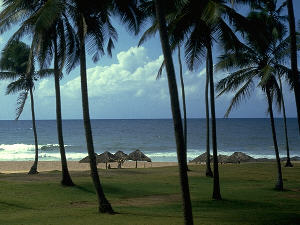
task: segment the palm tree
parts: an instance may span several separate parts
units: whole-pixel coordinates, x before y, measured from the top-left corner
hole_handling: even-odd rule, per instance
[[[205,95],[205,101],[206,119],[206,176],[209,177],[213,177],[213,175],[210,164],[211,163],[210,152],[210,131],[209,124],[210,120],[209,115],[209,74],[207,70],[206,72],[206,76]],[[206,68],[210,67],[209,66],[208,64],[209,60],[206,60]]]
[[[88,37],[90,43],[93,43],[94,49],[93,61],[97,61],[102,53],[104,55],[104,48],[105,40],[108,40],[107,49],[108,54],[111,55],[111,51],[114,46],[114,42],[117,38],[117,33],[111,23],[110,18],[111,13],[117,15],[121,18],[123,23],[127,24],[128,29],[137,33],[139,28],[139,16],[136,6],[136,0],[121,0],[91,1],[88,2],[80,0],[74,1],[66,1],[66,9],[64,13],[73,20],[78,34],[79,46],[78,50],[79,55],[81,86],[83,117],[85,132],[88,153],[90,160],[91,175],[96,189],[99,205],[99,212],[113,214],[114,212],[110,204],[106,198],[103,191],[98,173],[93,141],[91,125],[89,113],[88,90],[87,84],[86,61],[85,42]]]
[[[282,98],[280,89],[276,81],[276,73],[279,71],[286,74],[289,73],[289,69],[282,65],[277,63],[277,59],[285,53],[287,48],[285,48],[287,40],[278,44],[278,40],[284,35],[284,26],[280,23],[274,23],[266,12],[252,12],[248,17],[251,22],[249,26],[253,23],[253,27],[256,32],[251,32],[251,28],[244,32],[246,45],[239,41],[239,47],[226,52],[220,59],[216,67],[217,70],[226,70],[230,72],[228,76],[219,81],[217,85],[217,90],[219,91],[219,95],[233,91],[237,91],[234,96],[229,107],[225,115],[227,117],[233,108],[244,98],[248,97],[254,89],[255,81],[259,81],[258,85],[266,95],[268,104],[268,109],[270,116],[270,120],[277,165],[277,173],[278,177],[275,187],[276,190],[283,190],[283,184],[281,166],[279,154],[272,106],[274,97],[279,105],[281,104]],[[277,30],[278,36],[275,37],[271,31]],[[273,43],[277,43],[275,49]]]
[[[33,47],[39,51],[36,54],[40,55],[41,67],[42,69],[46,64],[50,65],[54,50],[54,70],[56,97],[56,108],[57,122],[58,140],[60,149],[62,169],[62,179],[61,184],[67,186],[72,186],[74,185],[70,176],[68,169],[64,146],[62,131],[61,108],[59,82],[61,71],[64,64],[66,47],[64,37],[64,29],[63,24],[66,23],[70,28],[65,30],[69,32],[71,26],[66,19],[57,22],[55,11],[61,11],[63,8],[61,2],[54,0],[49,0],[47,1],[33,1],[29,4],[23,5],[24,1],[18,1],[6,2],[6,8],[1,13],[2,18],[3,18],[1,26],[4,29],[14,22],[20,21],[23,22],[20,27],[15,33],[11,39],[18,39],[27,34],[30,29],[32,33],[35,33],[38,38],[37,42],[33,42],[36,46]],[[19,17],[15,18],[15,14],[18,10],[25,14],[28,14],[28,18],[24,19],[23,17]],[[60,37],[60,57],[58,60],[57,37]],[[60,68],[58,68],[58,64],[60,64]],[[51,29],[47,27],[52,26]]]
[[[300,81],[298,72],[297,59],[297,51],[296,36],[295,19],[293,5],[293,1],[291,0],[287,0],[288,16],[289,20],[290,36],[290,52],[291,60],[292,76],[294,84],[294,89],[296,104],[298,121],[299,133],[300,135]]]
[[[286,145],[287,159],[285,166],[286,167],[293,167],[293,166],[290,159],[290,154],[289,143],[288,136],[287,125],[286,116],[285,103],[283,93],[282,83],[280,75],[278,77],[280,91],[282,99],[281,98],[281,103],[283,115],[284,124],[285,140]]]
[[[181,53],[180,46],[178,46],[178,56],[179,70],[181,86],[182,101],[183,111],[183,127],[184,143],[185,151],[187,155],[187,119],[186,104],[185,91],[184,84],[183,71],[181,57]],[[188,165],[187,167],[187,171],[189,171]]]
[[[71,25],[67,19],[63,16],[56,18],[56,15],[52,15],[51,11],[55,11],[57,6],[56,4],[51,4],[51,0],[45,4],[40,6],[38,13],[34,14],[33,17],[35,20],[34,32],[38,34],[39,39],[37,48],[40,62],[41,68],[49,67],[53,57],[54,59],[54,76],[56,100],[56,114],[57,130],[58,140],[61,158],[62,173],[62,177],[61,184],[65,186],[74,186],[74,184],[69,173],[66,156],[64,144],[62,124],[61,104],[60,89],[60,80],[62,77],[62,71],[65,61],[67,57],[66,52],[71,52],[74,50],[73,46],[79,42],[75,40],[75,35]],[[49,20],[50,15],[55,18],[50,19],[51,23],[47,24],[47,20]],[[70,62],[70,57],[68,57],[67,63],[72,65],[72,62]],[[77,53],[75,50],[73,54]],[[66,35],[68,38],[66,41]],[[62,10],[64,8],[61,6]]]
[[[35,159],[33,164],[28,174],[37,174],[38,156],[38,140],[37,135],[35,118],[34,99],[33,95],[34,81],[43,76],[48,75],[54,71],[46,70],[35,72],[34,69],[33,57],[32,52],[29,46],[22,42],[16,41],[12,41],[4,48],[0,62],[0,69],[5,72],[0,72],[0,79],[9,79],[14,81],[10,83],[7,87],[6,94],[12,94],[20,92],[17,102],[16,116],[16,120],[18,120],[23,111],[29,92],[31,103],[32,123],[33,129],[35,148]]]
[[[178,97],[178,93],[172,56],[171,49],[169,45],[169,40],[166,23],[164,10],[165,6],[163,1],[155,0],[156,17],[157,19],[160,36],[162,48],[164,56],[169,88],[174,127],[175,135],[177,150],[177,154],[179,166],[180,179],[181,189],[183,201],[183,205],[185,224],[189,225],[193,224],[193,219],[189,188],[187,172],[186,168],[187,168],[184,138],[183,133],[181,117],[179,102]]]

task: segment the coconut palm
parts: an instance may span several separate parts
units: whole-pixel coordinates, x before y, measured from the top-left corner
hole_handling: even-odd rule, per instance
[[[210,167],[209,138],[209,132],[208,101],[208,85],[210,92],[211,121],[212,129],[212,144],[213,150],[214,172],[213,199],[221,199],[218,167],[217,146],[216,123],[215,113],[214,90],[213,65],[212,46],[214,41],[214,37],[223,38],[234,36],[233,32],[229,28],[221,16],[224,14],[231,18],[237,17],[242,18],[241,16],[236,13],[230,8],[225,5],[223,1],[200,0],[202,1],[191,0],[181,6],[181,9],[173,17],[170,21],[169,26],[172,34],[171,39],[172,45],[183,42],[185,42],[185,49],[186,61],[189,69],[192,70],[196,69],[200,64],[202,58],[206,56],[206,71],[207,75],[206,90],[206,97],[207,129],[207,169],[206,173],[209,177],[212,175]]]
[[[155,0],[154,3],[155,3],[156,15],[160,36],[162,48],[164,56],[167,75],[169,87],[170,96],[174,127],[175,135],[177,150],[177,154],[179,166],[180,180],[182,192],[184,214],[185,224],[193,225],[193,219],[189,188],[187,172],[186,154],[184,150],[184,141],[182,125],[180,109],[178,97],[178,93],[173,62],[172,57],[171,49],[169,45],[169,39],[167,29],[164,9],[166,6],[164,1]]]
[[[284,25],[271,19],[267,13],[263,11],[264,12],[252,12],[248,17],[250,22],[249,25],[253,24],[253,27],[244,32],[245,40],[246,45],[240,42],[238,48],[230,50],[220,57],[220,60],[216,66],[216,70],[226,70],[230,72],[228,76],[219,81],[217,85],[217,90],[219,91],[219,95],[229,92],[236,91],[236,92],[225,115],[227,117],[233,108],[243,99],[249,96],[254,89],[255,82],[257,81],[258,85],[265,94],[267,99],[273,139],[275,155],[276,155],[277,171],[278,178],[275,187],[276,190],[283,190],[283,184],[281,166],[278,148],[276,132],[274,123],[273,106],[274,97],[276,97],[276,102],[280,105],[282,101],[281,92],[276,80],[277,71],[286,74],[290,73],[289,69],[283,65],[279,64],[277,58],[286,54],[287,39],[278,44],[278,42],[285,33]],[[275,30],[278,36],[273,36]],[[256,32],[251,32],[251,30],[256,30]]]
[[[17,102],[16,116],[16,120],[18,120],[22,113],[29,93],[30,97],[32,118],[32,122],[34,138],[35,148],[35,159],[33,164],[28,174],[37,174],[38,158],[38,141],[36,127],[35,117],[34,100],[33,93],[34,85],[34,81],[39,78],[43,77],[52,73],[54,71],[48,70],[43,70],[36,72],[34,70],[34,64],[31,50],[29,46],[22,42],[16,41],[11,41],[9,45],[4,48],[2,54],[0,61],[0,69],[4,72],[0,72],[0,79],[4,79],[15,80],[7,86],[6,94],[11,94],[20,93]]]
[[[294,89],[296,104],[298,121],[299,135],[300,133],[300,81],[298,72],[297,59],[297,50],[296,35],[295,18],[294,14],[293,1],[291,0],[287,0],[287,5],[289,22],[290,34],[290,57],[292,72],[292,76],[294,84]]]
[[[88,90],[87,83],[85,42],[89,38],[89,43],[93,45],[93,60],[97,61],[102,53],[104,55],[104,45],[107,40],[107,51],[109,55],[111,55],[111,51],[114,46],[114,42],[117,38],[117,34],[109,19],[112,12],[121,17],[122,21],[127,24],[129,30],[137,32],[139,27],[138,21],[138,17],[136,17],[136,1],[132,0],[116,0],[112,1],[108,0],[104,1],[90,1],[88,2],[80,0],[75,1],[66,1],[66,8],[65,13],[73,22],[75,26],[75,29],[78,35],[79,45],[79,61],[80,67],[81,89],[82,99],[83,117],[86,139],[88,154],[90,158],[90,165],[92,178],[96,189],[99,205],[99,211],[105,213],[112,213],[114,212],[110,204],[106,198],[103,191],[97,169],[97,165],[94,148],[92,132],[89,113]]]
[[[29,4],[24,5],[25,1],[5,1],[5,7],[1,14],[2,22],[0,27],[4,30],[12,24],[12,23],[21,22],[21,26],[10,39],[19,39],[30,32],[35,33],[38,40],[36,40],[34,48],[39,51],[35,53],[40,56],[41,66],[42,69],[46,63],[48,67],[54,54],[54,70],[56,97],[56,108],[57,122],[58,140],[60,149],[62,170],[62,179],[61,184],[68,186],[72,186],[74,185],[71,179],[68,169],[64,146],[62,131],[61,108],[59,82],[61,71],[64,64],[65,52],[64,28],[64,24],[69,25],[67,30],[69,36],[71,26],[65,18],[57,20],[57,16],[54,12],[60,12],[63,10],[63,6],[62,2],[54,0],[50,0],[46,1],[33,1]],[[59,38],[60,50],[58,55],[57,40]],[[19,11],[19,17],[14,16]],[[23,17],[22,14],[27,15],[27,17]]]

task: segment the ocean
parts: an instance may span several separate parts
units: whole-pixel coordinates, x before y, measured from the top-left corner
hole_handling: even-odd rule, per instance
[[[138,148],[142,151],[154,161],[177,161],[172,119],[143,119],[131,120],[121,119],[103,120],[99,120],[91,120],[93,131],[93,137],[95,150],[98,154],[107,151],[114,153],[119,150],[129,153]],[[217,132],[218,154],[230,155],[234,152],[238,151],[246,153],[253,157],[257,157],[275,158],[273,146],[272,136],[269,119],[217,119]],[[32,124],[30,120],[10,121],[1,120],[0,123],[0,161],[25,161],[34,159],[34,142],[32,128]],[[80,160],[87,155],[83,124],[83,120],[64,120],[63,125],[64,141],[68,160]],[[39,159],[46,161],[60,160],[57,137],[55,120],[38,120],[36,124],[39,144]],[[205,152],[206,146],[206,123],[205,119],[188,119],[188,161]],[[296,119],[291,118],[287,120],[291,156],[300,156],[300,139]],[[276,119],[276,123],[278,142],[281,157],[286,156],[284,132],[282,119]]]

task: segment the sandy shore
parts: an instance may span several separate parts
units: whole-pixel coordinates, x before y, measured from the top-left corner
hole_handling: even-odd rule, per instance
[[[0,161],[0,173],[27,173],[31,167],[33,163],[32,161]],[[40,161],[38,164],[38,172],[49,171],[57,170],[61,171],[61,166],[60,161]],[[138,168],[163,167],[170,166],[175,166],[178,164],[175,162],[138,162]],[[77,161],[68,161],[68,167],[70,171],[82,171],[89,170],[90,168],[88,163],[80,163]],[[122,168],[135,168],[135,162],[131,161],[127,161],[123,164]],[[105,169],[105,163],[99,163],[97,168],[104,169]],[[113,168],[117,168],[117,163],[110,163],[112,169]]]

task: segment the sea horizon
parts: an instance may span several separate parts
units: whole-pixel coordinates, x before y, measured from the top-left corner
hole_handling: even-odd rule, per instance
[[[105,151],[109,151],[114,153],[120,150],[127,154],[139,148],[142,151],[155,162],[173,162],[177,161],[177,157],[172,119],[91,119],[93,133],[95,152],[99,154]],[[243,152],[255,158],[275,158],[271,130],[268,118],[217,118],[217,132],[218,154],[226,155],[230,155],[235,152]],[[32,129],[32,125],[30,120],[0,120],[0,161],[24,161],[33,160],[34,156],[34,145]],[[63,129],[67,159],[75,161],[79,160],[87,156],[85,137],[83,126],[83,121],[80,119],[65,119],[63,122]],[[60,160],[60,155],[58,145],[55,120],[37,120],[37,129],[39,148],[39,158],[43,161],[55,161]],[[206,122],[204,118],[188,118],[188,160],[191,160],[206,151]],[[296,118],[287,118],[291,157],[296,156],[300,156],[300,141]],[[278,142],[281,157],[285,157],[285,144],[282,118],[275,118]]]

